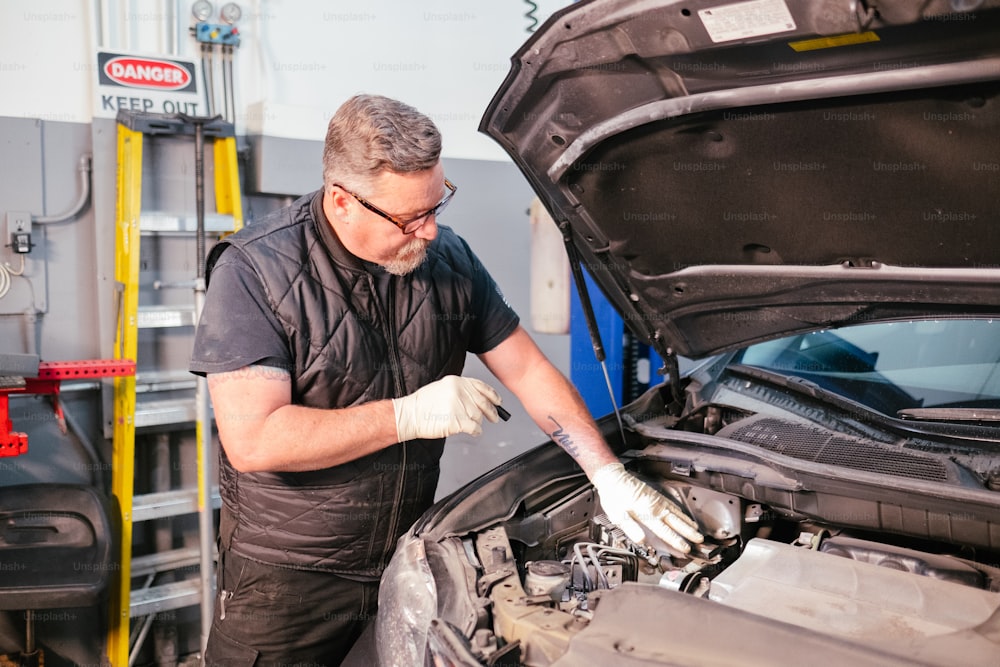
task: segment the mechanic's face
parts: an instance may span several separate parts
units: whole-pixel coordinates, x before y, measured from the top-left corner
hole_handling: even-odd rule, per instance
[[[327,214],[345,247],[358,257],[379,264],[392,274],[404,275],[416,269],[425,260],[427,247],[437,234],[436,216],[432,212],[421,219],[421,215],[433,210],[447,193],[442,165],[438,164],[430,169],[407,173],[381,172],[363,192],[353,192],[336,185],[327,193],[324,202]],[[404,233],[401,224],[411,233]]]

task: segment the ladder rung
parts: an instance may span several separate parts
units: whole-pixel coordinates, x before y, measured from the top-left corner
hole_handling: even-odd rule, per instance
[[[197,229],[197,217],[192,214],[177,214],[155,211],[140,213],[140,232],[156,232],[160,233],[179,232],[194,233]],[[213,213],[205,213],[204,227],[207,232],[234,232],[234,219],[232,215]]]
[[[196,421],[196,407],[193,401],[189,399],[167,399],[163,400],[137,402],[134,422],[136,428],[142,428],[190,423]]]
[[[130,616],[134,618],[200,604],[201,600],[201,587],[199,578],[177,582],[173,582],[131,591],[130,596]]]
[[[197,491],[193,489],[182,489],[178,490],[138,495],[133,498],[132,523],[155,519],[194,513],[198,511],[197,502]],[[213,509],[221,508],[221,498],[217,487],[213,487],[210,501]]]
[[[163,391],[188,390],[195,389],[197,380],[194,375],[184,369],[177,371],[144,371],[136,374],[136,394]]]
[[[130,572],[133,577],[145,576],[162,572],[200,565],[200,551],[198,547],[188,547],[134,557],[131,561]]]
[[[195,324],[194,305],[185,305],[183,306],[139,306],[136,321],[138,329],[169,328],[191,326]]]

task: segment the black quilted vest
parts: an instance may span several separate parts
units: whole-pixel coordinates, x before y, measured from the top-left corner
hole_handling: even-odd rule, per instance
[[[223,250],[243,253],[263,283],[269,303],[285,331],[294,367],[291,371],[293,403],[320,408],[346,407],[380,399],[402,396],[446,375],[462,373],[474,318],[456,316],[469,311],[473,272],[483,269],[463,240],[442,225],[423,266],[405,277],[393,277],[388,295],[377,294],[373,277],[356,257],[346,251],[324,221],[321,192],[299,198],[291,207],[267,216],[215,246],[209,258],[209,272]],[[354,461],[323,470],[292,473],[239,473],[229,463],[223,450],[220,454],[220,486],[223,504],[220,532],[225,544],[238,554],[273,565],[377,578],[390,558],[397,539],[433,501],[444,440],[400,443]]]

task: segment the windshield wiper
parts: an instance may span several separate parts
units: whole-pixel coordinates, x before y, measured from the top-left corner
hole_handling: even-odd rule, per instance
[[[1000,409],[965,407],[967,408],[952,407],[950,408],[908,408],[897,411],[897,415],[900,419],[922,421],[967,422],[1000,422]]]

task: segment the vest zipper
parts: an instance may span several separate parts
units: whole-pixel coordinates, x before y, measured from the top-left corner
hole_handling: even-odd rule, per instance
[[[397,343],[394,313],[395,303],[395,289],[396,277],[391,277],[389,282],[390,288],[387,295],[387,308],[383,309],[376,287],[373,276],[368,272],[367,277],[374,300],[381,313],[395,388],[396,397],[403,397],[406,392]],[[407,442],[401,442],[402,461],[398,473],[398,483],[393,502],[388,535],[395,536],[399,519],[398,509],[402,503],[405,484],[405,478],[408,472],[407,463]],[[380,566],[385,566],[384,561]]]

